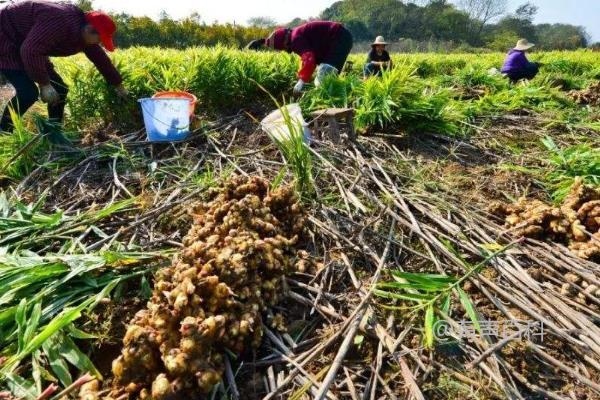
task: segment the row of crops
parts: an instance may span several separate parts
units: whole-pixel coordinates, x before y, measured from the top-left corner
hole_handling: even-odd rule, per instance
[[[300,101],[305,111],[310,111],[321,107],[338,106],[351,106],[357,109],[357,125],[364,129],[397,125],[415,130],[424,129],[453,134],[467,130],[469,121],[477,117],[525,109],[538,111],[551,110],[567,110],[572,103],[565,95],[566,91],[585,88],[592,82],[600,78],[600,69],[596,62],[597,54],[589,51],[536,53],[532,58],[543,63],[542,73],[531,84],[511,86],[501,75],[490,74],[490,68],[500,68],[504,54],[468,55],[393,55],[397,67],[382,79],[363,80],[361,73],[364,56],[352,54],[350,70],[338,78],[332,78],[319,88],[308,92]],[[298,58],[292,55],[263,52],[245,52],[223,48],[197,48],[184,51],[138,48],[119,52],[115,56],[115,60],[123,74],[133,99],[147,97],[160,90],[187,90],[199,96],[201,111],[220,114],[270,101],[267,92],[278,98],[290,95],[297,68]],[[59,60],[58,65],[71,87],[69,107],[72,125],[79,128],[96,120],[132,124],[132,112],[138,111],[134,102],[124,103],[114,96],[94,67],[82,58]]]

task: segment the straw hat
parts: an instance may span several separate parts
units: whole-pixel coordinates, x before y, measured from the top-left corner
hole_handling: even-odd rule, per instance
[[[374,43],[372,43],[372,46],[379,45],[388,45],[387,41],[386,43],[383,36],[377,36]]]
[[[529,43],[527,39],[520,39],[517,43],[515,50],[523,51],[528,50],[535,46],[535,44],[531,43]]]

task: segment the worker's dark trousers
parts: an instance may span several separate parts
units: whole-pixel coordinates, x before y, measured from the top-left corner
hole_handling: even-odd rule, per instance
[[[16,91],[16,95],[5,109],[0,122],[0,132],[11,132],[13,127],[9,109],[13,108],[20,117],[39,99],[39,91],[37,85],[28,76],[25,71],[19,70],[0,70],[0,73],[12,84]],[[60,99],[58,103],[53,105],[48,105],[48,114],[50,122],[61,124],[63,119],[68,89],[62,78],[53,69],[49,69],[49,73],[52,86],[56,89],[59,94]]]
[[[363,71],[364,77],[367,78],[373,76],[382,76],[382,68],[378,65],[372,62],[365,64]]]
[[[338,34],[337,41],[323,61],[323,63],[331,65],[336,68],[341,73],[348,57],[353,46],[353,38],[351,33],[345,28],[343,26]]]
[[[524,68],[519,70],[509,72],[506,74],[513,83],[515,83],[523,79],[527,79],[530,80],[534,78],[538,74],[539,70],[539,64],[535,63],[531,63]]]

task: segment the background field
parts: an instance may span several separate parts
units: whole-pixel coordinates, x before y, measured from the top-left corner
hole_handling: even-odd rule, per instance
[[[360,79],[365,56],[352,54],[353,69],[344,77],[332,80],[323,88],[310,92],[301,100],[306,111],[325,105],[355,105],[359,111],[359,125],[365,126],[398,122],[409,122],[409,116],[393,115],[403,111],[386,109],[385,102],[406,103],[406,112],[424,113],[436,123],[452,125],[449,132],[461,130],[460,122],[482,115],[525,108],[538,110],[551,109],[558,111],[568,108],[569,103],[564,95],[567,90],[582,89],[600,77],[600,62],[596,52],[582,50],[571,52],[549,52],[534,54],[531,59],[545,64],[539,77],[529,84],[510,87],[505,78],[489,75],[489,68],[500,68],[504,57],[502,53],[441,55],[437,54],[393,54],[397,69],[383,82],[375,80],[368,84]],[[121,51],[115,55],[115,60],[122,72],[133,99],[151,96],[156,91],[173,89],[190,91],[200,99],[199,112],[212,113],[255,105],[258,100],[264,105],[268,97],[258,84],[277,98],[291,95],[290,90],[298,64],[297,58],[283,54],[245,52],[223,48],[196,48],[183,51],[139,48]],[[89,62],[80,57],[57,61],[58,68],[70,85],[69,107],[72,125],[80,128],[93,121],[132,123],[131,113],[137,110],[135,103],[125,104],[115,102],[102,78]],[[372,103],[365,101],[364,90],[372,97]]]

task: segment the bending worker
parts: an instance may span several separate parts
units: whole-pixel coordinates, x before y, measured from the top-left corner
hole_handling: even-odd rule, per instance
[[[525,53],[535,46],[533,43],[529,43],[526,39],[520,39],[515,48],[510,51],[501,70],[503,74],[507,75],[511,82],[515,83],[522,79],[533,79],[538,74],[540,65],[541,64],[529,62]]]
[[[96,11],[85,13],[75,5],[39,0],[15,2],[0,9],[0,73],[16,88],[16,95],[5,110],[0,123],[0,131],[8,131],[12,129],[10,106],[21,116],[41,97],[42,101],[48,104],[48,113],[50,121],[54,123],[62,123],[68,89],[50,62],[49,57],[64,57],[83,52],[94,64],[108,82],[115,86],[118,95],[127,97],[127,92],[122,85],[122,78],[100,45],[101,43],[107,51],[114,51],[113,37],[117,27],[108,15]]]
[[[371,46],[372,48],[368,55],[367,62],[364,68],[364,74],[365,78],[372,76],[381,76],[384,69],[390,69],[393,67],[391,58],[386,49],[387,44],[382,36],[378,36],[375,41]]]
[[[296,53],[302,58],[302,65],[298,75],[299,79],[293,90],[295,94],[301,93],[305,84],[311,81],[314,71],[320,66],[314,84],[319,85],[323,77],[329,73],[340,73],[342,70],[353,45],[352,35],[341,23],[321,21],[313,21],[292,29],[281,28],[274,31],[265,41],[265,45],[272,49]]]

